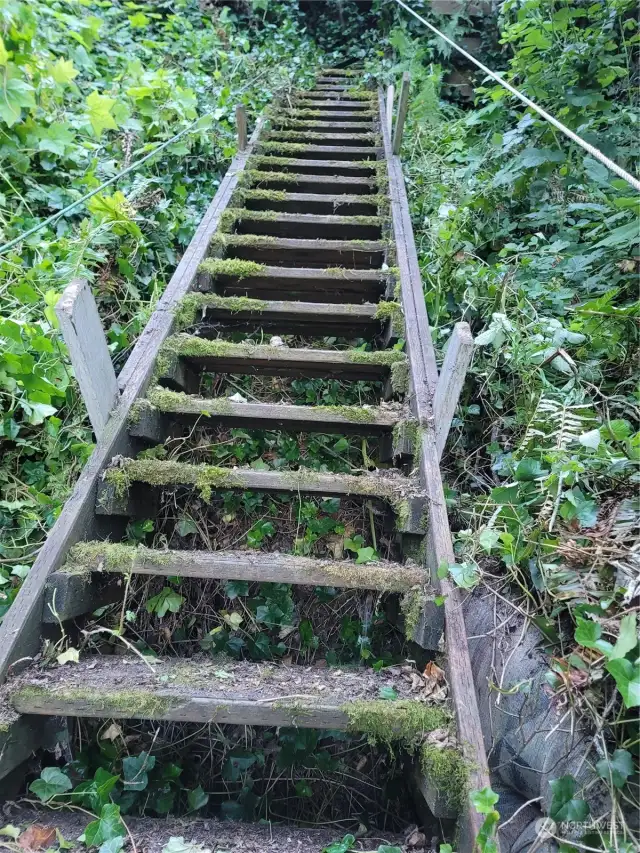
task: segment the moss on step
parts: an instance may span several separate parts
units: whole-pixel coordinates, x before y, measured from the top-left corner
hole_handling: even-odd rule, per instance
[[[409,385],[409,368],[406,359],[403,361],[398,361],[391,365],[391,386],[394,393],[398,395],[405,395],[408,393]]]
[[[239,184],[250,186],[266,181],[284,183],[297,183],[301,178],[295,173],[290,173],[271,171],[263,171],[253,168],[248,168],[239,175]]]
[[[458,811],[462,810],[466,800],[469,786],[469,776],[468,767],[459,749],[450,747],[441,748],[434,744],[424,743],[420,748],[419,757],[420,769],[438,791],[440,795],[444,797],[447,805],[453,810]]]
[[[387,366],[391,368],[392,375],[395,366],[399,364],[406,364],[406,355],[396,350],[379,350],[370,352],[358,350],[350,350],[346,352],[351,363]]]
[[[311,146],[309,143],[293,143],[274,141],[261,141],[258,146],[258,151],[273,152],[280,152],[292,154],[307,152]]]
[[[247,168],[252,169],[256,167],[256,166],[274,164],[272,165],[287,166],[292,164],[292,158],[274,156],[260,155],[256,154],[249,158],[247,162]]]
[[[184,702],[176,697],[160,697],[155,690],[133,689],[103,692],[80,688],[67,688],[58,685],[55,690],[54,699],[71,703],[81,703],[83,709],[91,711],[91,715],[98,717],[105,711],[111,712],[115,709],[119,716],[153,719],[166,716]],[[27,685],[16,689],[9,694],[11,702],[45,699],[53,694],[45,687]]]
[[[393,301],[382,301],[378,303],[375,318],[382,321],[390,321],[394,331],[401,337],[404,337],[405,329],[404,317],[401,305],[397,302]]]
[[[89,542],[81,542],[72,547],[68,555],[67,560],[62,568],[64,572],[74,574],[87,574],[93,571],[109,571],[125,573],[131,571],[136,557],[144,548],[105,541],[91,541]]]
[[[204,261],[199,265],[198,270],[209,274],[213,276],[224,276],[235,277],[239,279],[263,275],[267,267],[263,264],[257,263],[253,261],[230,258],[226,259],[210,258]]]
[[[408,640],[414,640],[425,607],[427,602],[427,595],[423,586],[415,586],[406,592],[402,597],[400,604],[401,611],[404,617],[404,631],[405,635]]]
[[[326,413],[333,413],[351,422],[360,423],[367,423],[371,420],[372,410],[362,407],[344,405],[346,406],[320,406],[315,408],[315,411]]]
[[[181,412],[205,416],[229,414],[233,411],[233,406],[230,400],[226,397],[202,399],[182,392],[178,392],[165,389],[155,389],[148,394],[146,405],[165,413],[176,413]],[[202,408],[204,403],[207,409]]]
[[[358,565],[355,561],[347,560],[321,564],[323,570],[337,581],[345,582],[349,587],[361,589],[375,589],[390,592],[405,592],[410,589],[414,580],[421,575],[421,569],[405,569],[377,563],[370,563]]]
[[[449,729],[453,720],[449,711],[440,707],[430,706],[415,700],[359,700],[342,705],[343,712],[348,716],[350,730],[366,733],[371,744],[383,744],[392,748],[395,743],[413,753],[419,747],[426,734],[436,729],[444,728]]]
[[[223,231],[218,230],[212,236],[210,245],[214,246],[223,247],[228,245],[241,246],[250,246],[261,245],[275,242],[277,237],[269,235],[247,234],[233,234]]]
[[[244,200],[248,199],[255,200],[260,200],[278,202],[285,202],[288,198],[288,192],[281,190],[248,189],[243,191],[243,196]]]
[[[325,133],[300,130],[279,130],[275,131],[270,131],[268,135],[270,139],[286,140],[289,139],[302,138],[320,144],[331,144],[332,136]],[[356,131],[355,134],[357,139],[362,141],[379,139],[378,135],[371,131]],[[345,127],[343,135],[349,135],[348,131]]]
[[[177,329],[182,330],[196,323],[199,311],[204,313],[208,308],[214,308],[232,313],[245,312],[260,313],[268,307],[267,301],[244,297],[225,297],[215,294],[189,293],[181,299],[175,308],[174,315]]]
[[[212,489],[231,489],[242,485],[242,481],[231,470],[204,464],[193,464],[171,461],[160,461],[149,459],[127,459],[118,467],[107,469],[104,476],[105,481],[112,484],[118,497],[125,496],[132,481],[141,482],[154,486],[192,485],[199,490],[204,501],[210,501]]]

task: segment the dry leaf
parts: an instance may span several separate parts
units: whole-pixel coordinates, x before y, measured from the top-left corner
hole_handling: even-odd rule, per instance
[[[18,845],[22,850],[29,851],[38,851],[47,848],[56,841],[56,832],[55,827],[46,826],[34,824],[22,833],[19,840]]]
[[[109,740],[113,741],[122,735],[122,729],[117,723],[113,722],[108,727],[101,736],[101,740]]]

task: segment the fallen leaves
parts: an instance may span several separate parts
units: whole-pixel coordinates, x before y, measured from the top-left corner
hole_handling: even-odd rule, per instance
[[[20,836],[18,843],[18,847],[25,851],[39,851],[47,848],[56,841],[56,831],[55,827],[34,824],[26,829]]]

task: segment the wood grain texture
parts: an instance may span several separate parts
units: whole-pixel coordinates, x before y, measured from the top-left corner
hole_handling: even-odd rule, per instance
[[[393,137],[393,142],[392,151],[394,155],[399,155],[401,150],[404,127],[408,110],[410,83],[410,75],[406,70],[403,74],[398,103],[398,110],[395,123],[395,129]]]
[[[241,152],[245,150],[247,146],[247,118],[246,109],[243,104],[238,104],[235,109],[237,135],[238,147],[238,151]]]
[[[90,288],[85,279],[75,279],[67,286],[55,307],[55,312],[67,347],[73,368],[96,438],[101,438],[110,415],[119,398],[118,384],[98,310]]]
[[[87,582],[87,572],[94,572],[103,577],[111,573],[131,573],[167,577],[174,576],[218,580],[230,579],[315,586],[335,586],[343,588],[375,589],[400,592],[425,583],[425,571],[414,564],[407,565],[386,561],[358,565],[349,560],[335,561],[283,554],[246,551],[216,551],[156,550],[121,546],[122,562],[114,565],[110,558],[109,543],[104,543],[104,550],[100,550],[101,543],[92,543],[91,557],[71,564],[69,570],[62,570],[53,574],[48,585],[56,584],[60,587],[65,580]]]
[[[455,324],[453,331],[449,340],[436,389],[433,405],[433,414],[436,436],[436,447],[439,459],[441,458],[461,391],[465,381],[467,371],[473,356],[474,342],[469,325],[465,322],[460,322]]]
[[[400,273],[402,300],[407,328],[407,344],[412,382],[412,404],[421,428],[420,467],[421,480],[428,496],[427,568],[432,572],[432,581],[438,567],[444,562],[451,564],[455,561],[437,453],[432,405],[438,380],[438,373],[426,311],[405,186],[399,157],[393,154],[384,116],[384,95],[381,89],[379,99],[390,186],[391,206]],[[445,579],[440,586],[444,596],[445,632],[448,677],[456,715],[458,737],[470,768],[470,788],[477,789],[490,785],[488,766],[480,722],[462,610],[461,591]],[[469,804],[461,822],[462,837],[460,849],[471,850],[483,818]]]

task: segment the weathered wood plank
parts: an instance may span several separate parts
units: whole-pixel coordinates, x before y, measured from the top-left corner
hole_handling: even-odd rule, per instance
[[[279,171],[270,173],[269,171],[251,170],[249,185],[253,187],[262,187],[287,190],[295,186],[301,191],[320,193],[355,193],[364,195],[373,193],[376,186],[376,177],[366,177],[346,175],[317,175],[301,172],[290,171],[285,172]]]
[[[243,203],[246,208],[253,210],[272,210],[291,213],[332,214],[342,214],[348,216],[376,216],[379,206],[377,198],[368,199],[362,195],[350,194],[333,194],[286,192],[282,198],[269,199],[261,195],[262,190],[247,190],[243,195]]]
[[[342,134],[347,130],[352,129],[356,133],[363,131],[371,131],[374,127],[374,121],[334,121],[311,118],[309,119],[291,119],[284,116],[271,118],[271,124],[274,126],[281,126],[288,130],[297,130],[327,134],[333,138],[333,134]]]
[[[364,217],[351,217],[347,214],[277,213],[265,217],[246,209],[239,213],[234,227],[235,233],[244,234],[248,233],[274,236],[284,238],[347,240],[379,240],[382,235],[382,220],[372,216],[370,221],[363,221]]]
[[[249,468],[224,469],[204,464],[177,463],[173,461],[138,459],[120,459],[117,467],[107,469],[104,481],[98,485],[95,510],[97,515],[131,515],[130,503],[114,483],[129,485],[139,483],[156,487],[188,486],[207,490],[245,490],[273,493],[292,493],[375,498],[390,505],[396,514],[396,527],[400,532],[425,533],[423,517],[424,501],[414,482],[396,471],[375,474],[365,473],[360,475],[338,474],[325,474],[307,470],[289,471],[261,471]]]
[[[403,364],[405,360],[404,354],[393,351],[364,352],[359,350],[330,350],[278,347],[266,345],[234,344],[225,342],[221,347],[195,336],[180,334],[172,337],[170,343],[171,351],[178,358],[184,359],[188,365],[211,371],[242,374],[285,375],[339,377],[353,381],[362,380],[379,381],[389,375],[394,364]]]
[[[455,324],[454,329],[449,340],[445,358],[440,372],[433,403],[433,414],[435,425],[435,439],[438,458],[442,456],[453,417],[465,379],[467,370],[473,356],[474,342],[469,325],[463,321]]]
[[[256,154],[252,159],[252,165],[254,164],[262,170],[270,170],[287,173],[296,172],[304,174],[317,174],[331,176],[368,176],[375,173],[377,161],[373,158],[369,160],[321,159],[298,157],[287,158],[263,154]]]
[[[238,146],[238,150],[241,152],[245,150],[247,146],[247,120],[246,109],[243,104],[238,104],[235,109],[236,122]]]
[[[384,241],[368,240],[359,241],[276,237],[268,235],[254,235],[230,234],[225,236],[223,245],[226,256],[249,260],[272,265],[279,262],[285,266],[326,267],[344,266],[352,268],[379,269],[384,261],[388,246]]]
[[[308,130],[298,129],[288,130],[272,130],[265,136],[268,141],[275,141],[279,140],[296,144],[313,143],[328,146],[370,148],[374,146],[375,135],[370,132],[360,132],[356,129],[350,133],[338,130],[328,135],[324,132],[313,132]]]
[[[110,415],[119,398],[118,384],[97,307],[87,280],[76,279],[67,286],[55,308],[63,336],[68,349],[74,371],[96,438],[101,438]]]
[[[407,115],[410,84],[410,76],[408,72],[404,72],[403,74],[399,97],[398,108],[395,125],[395,130],[393,138],[393,142],[392,151],[394,155],[400,154],[405,121]]]
[[[421,431],[420,452],[420,476],[428,495],[427,567],[434,573],[441,564],[455,562],[437,453],[432,405],[438,374],[424,301],[421,280],[400,159],[393,154],[385,119],[384,93],[380,91],[379,102],[390,186],[391,207],[400,275],[402,298],[407,328],[406,336],[412,382],[412,404],[417,415]],[[445,579],[440,584],[444,596],[445,632],[448,676],[455,710],[459,741],[470,766],[470,789],[481,789],[490,784],[487,760],[480,722],[462,610],[461,592]],[[474,840],[482,824],[482,818],[469,803],[461,823],[460,849],[473,849]]]
[[[355,701],[378,700],[381,686],[394,685],[400,697],[411,703],[411,691],[402,680],[366,669],[344,667],[335,675],[308,667],[265,666],[199,657],[191,660],[169,659],[150,665],[128,657],[96,656],[87,658],[72,667],[62,667],[25,680],[15,679],[5,689],[6,698],[16,712],[26,714],[129,719],[145,719],[261,726],[290,726],[346,730],[355,727],[349,718],[348,705]],[[442,721],[446,724],[447,712],[442,710]]]
[[[358,565],[353,560],[334,561],[283,554],[248,551],[204,551],[156,550],[102,542],[91,542],[80,545],[78,549],[72,550],[68,566],[52,575],[48,583],[49,599],[53,597],[52,590],[67,580],[87,583],[87,573],[92,572],[99,576],[128,573],[167,577],[174,576],[217,580],[234,579],[255,582],[270,582],[314,586],[331,586],[401,592],[425,584],[425,571],[417,566],[384,561]]]
[[[395,94],[395,88],[393,84],[390,84],[387,89],[386,99],[387,123],[387,131],[389,136],[392,137],[393,119],[393,113]]]
[[[336,407],[291,405],[249,402],[245,403],[234,402],[226,398],[216,399],[191,396],[169,391],[152,391],[147,395],[147,402],[141,402],[136,411],[136,416],[130,425],[130,432],[132,436],[156,440],[158,433],[154,424],[155,416],[170,415],[182,421],[191,422],[198,418],[203,426],[208,426],[207,418],[213,418],[213,423],[231,427],[243,427],[249,429],[257,429],[341,433],[364,435],[388,434],[402,421],[403,413],[401,409],[374,407],[362,408],[354,406]]]
[[[321,108],[304,107],[306,108],[291,108],[282,110],[282,117],[306,120],[308,119],[330,121],[336,117],[343,122],[347,121],[349,122],[354,121],[358,122],[367,121],[374,121],[377,117],[373,111],[356,110],[358,111],[341,110],[339,113],[325,110]]]
[[[346,145],[318,144],[304,140],[300,143],[288,143],[296,146],[295,155],[297,159],[305,162],[321,160],[328,160],[334,164],[339,163],[342,168],[350,161],[377,160],[380,149],[371,144],[363,145]],[[265,140],[258,150],[259,156],[273,154],[282,158],[288,155],[287,142],[279,140]],[[296,149],[299,144],[305,145],[304,149]]]

